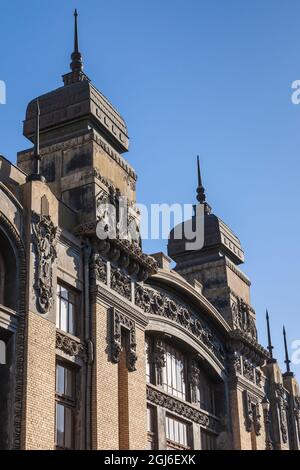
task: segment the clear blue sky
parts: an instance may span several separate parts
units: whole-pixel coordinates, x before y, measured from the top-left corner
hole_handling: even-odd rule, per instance
[[[299,250],[299,175],[300,106],[291,104],[291,83],[300,77],[300,3],[296,0],[155,0],[52,0],[48,2],[37,0],[1,2],[0,55],[1,59],[0,78],[7,83],[7,105],[0,107],[0,152],[15,162],[16,152],[29,146],[22,136],[22,122],[27,104],[32,98],[61,85],[61,75],[68,71],[73,33],[72,12],[76,6],[80,14],[80,47],[84,56],[85,70],[95,84],[123,114],[128,124],[132,150],[126,157],[139,173],[138,200],[143,203],[189,203],[195,200],[196,177],[195,159],[198,152],[201,156],[208,199],[215,213],[231,226],[240,238],[246,253],[245,271],[252,279],[252,302],[256,310],[261,342],[266,345],[265,322],[265,308],[270,310],[276,357],[283,360],[282,323],[286,324],[289,341],[300,339],[299,316],[300,311],[299,282],[300,259]],[[145,242],[144,247],[147,252],[165,250],[166,242]],[[292,366],[300,377],[299,366]]]

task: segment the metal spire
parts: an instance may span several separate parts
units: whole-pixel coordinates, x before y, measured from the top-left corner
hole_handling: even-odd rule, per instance
[[[198,180],[197,195],[197,199],[200,204],[204,204],[206,201],[205,188],[203,187],[201,175],[200,164],[200,160],[198,155],[197,157],[197,166]]]
[[[287,344],[286,331],[284,325],[283,328],[284,343],[285,351],[285,361],[284,361],[286,365],[286,369],[287,373],[290,373],[291,371],[290,366],[291,360],[290,362],[289,356]]]
[[[82,56],[80,52],[79,51],[78,30],[78,14],[77,9],[75,9],[74,16],[74,51],[71,56],[72,61],[70,65],[72,72],[81,72],[83,69]]]
[[[269,318],[268,310],[266,310],[266,317],[267,325],[268,343],[268,348],[267,348],[269,352],[271,360],[272,358],[273,360],[273,347],[271,339],[270,321]]]
[[[76,8],[74,14],[75,21],[74,38],[74,52],[79,52],[78,39],[78,13]]]

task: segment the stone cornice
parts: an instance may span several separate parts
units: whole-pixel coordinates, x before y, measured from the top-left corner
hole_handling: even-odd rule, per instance
[[[244,345],[244,349],[248,349],[247,348],[251,351],[255,352],[256,355],[260,357],[262,363],[263,363],[269,358],[269,354],[268,351],[255,340],[251,338],[244,332],[240,330],[236,329],[232,330],[229,334],[230,340],[232,341],[232,345],[234,345],[234,341],[239,342]]]

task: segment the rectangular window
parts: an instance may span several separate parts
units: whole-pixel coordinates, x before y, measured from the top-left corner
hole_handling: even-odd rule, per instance
[[[152,450],[156,449],[157,434],[156,433],[156,410],[153,406],[148,406],[147,409],[147,450]]]
[[[183,421],[177,419],[169,415],[166,415],[166,430],[167,446],[167,450],[173,449],[177,449],[181,450],[190,449],[189,438],[189,425]]]
[[[182,353],[171,346],[167,344],[166,347],[166,364],[163,370],[163,387],[166,392],[174,396],[183,400],[186,400],[186,359]]]
[[[74,429],[75,399],[75,371],[72,369],[62,364],[57,364],[56,369],[56,447],[60,449],[74,449]]]
[[[201,430],[201,450],[216,450],[216,436],[202,429]]]
[[[65,287],[61,285],[57,285],[57,305],[56,326],[61,330],[70,334],[75,335],[77,334],[76,327],[76,321],[78,297],[76,293],[70,289]]]

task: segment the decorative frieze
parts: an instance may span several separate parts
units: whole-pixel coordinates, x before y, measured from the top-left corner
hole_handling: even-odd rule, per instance
[[[111,267],[111,279],[110,284],[112,289],[119,293],[121,295],[129,300],[131,300],[131,279],[123,273],[117,268]]]
[[[218,339],[216,335],[209,326],[204,323],[202,319],[200,320],[198,316],[187,307],[184,305],[180,304],[166,295],[150,289],[145,288],[137,283],[135,291],[135,303],[147,313],[160,316],[165,317],[181,325],[196,337],[222,362],[224,362],[225,356],[224,349],[221,343]]]
[[[112,311],[112,358],[113,362],[118,363],[120,360],[120,356],[122,349],[122,328],[128,333],[128,337],[127,360],[128,368],[131,372],[136,370],[137,353],[136,352],[136,326],[135,322],[122,313],[113,308]]]
[[[56,237],[57,229],[54,225],[49,215],[40,216],[36,214],[33,214],[33,223],[34,243],[37,255],[37,280],[36,284],[37,298],[37,306],[40,312],[44,314],[49,312],[53,303],[53,288],[52,284],[53,270],[53,264],[57,256],[56,247]]]
[[[85,360],[86,362],[87,358],[87,349],[83,344],[82,346],[81,342],[69,337],[69,336],[57,331],[56,334],[56,348],[62,351],[68,355],[75,357],[78,356]]]
[[[155,389],[149,385],[147,385],[147,400],[151,403],[164,408],[172,412],[177,414],[182,417],[190,420],[200,425],[213,431],[218,433],[220,428],[220,423],[218,419],[211,415],[209,415],[200,410],[197,409],[192,406],[164,393],[164,392]]]

